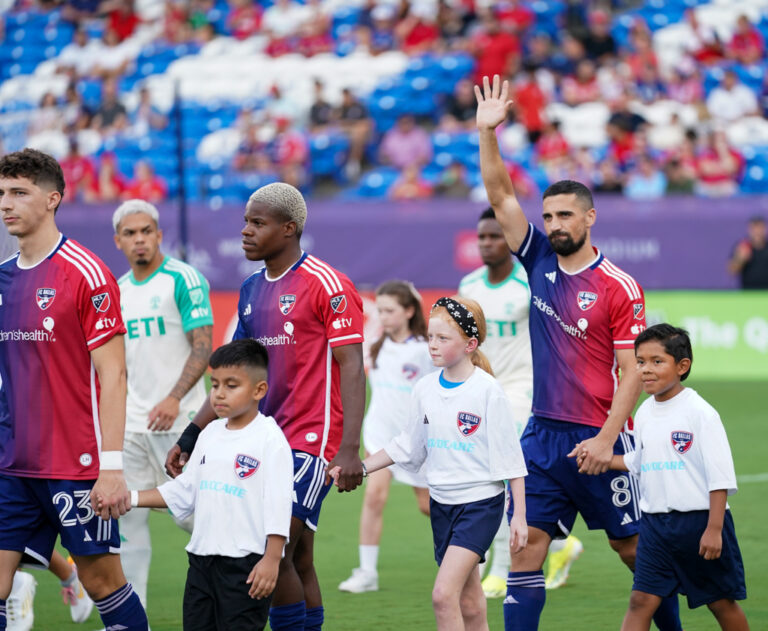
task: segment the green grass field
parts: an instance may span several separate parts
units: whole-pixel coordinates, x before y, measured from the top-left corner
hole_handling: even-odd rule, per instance
[[[325,503],[316,544],[316,564],[324,593],[327,631],[390,630],[425,630],[434,628],[430,598],[431,586],[436,572],[428,520],[418,513],[411,489],[401,485],[394,485],[387,508],[380,557],[380,592],[357,595],[339,593],[337,586],[357,564],[357,532],[362,493],[340,494],[333,491]],[[768,629],[768,548],[765,525],[768,520],[768,456],[765,449],[765,403],[767,383],[697,383],[693,378],[690,384],[718,409],[725,422],[740,481],[740,492],[730,501],[746,567],[749,599],[743,603],[753,631]],[[567,586],[548,594],[540,629],[544,630],[594,631],[618,629],[625,610],[631,586],[631,576],[608,546],[603,532],[588,532],[581,522],[574,531],[585,543],[585,552],[574,566]],[[176,529],[166,515],[154,514],[151,519],[154,553],[149,589],[149,618],[153,631],[181,630],[181,601],[186,570],[186,534]],[[58,582],[52,574],[35,572],[39,584],[35,605],[37,630],[98,629],[100,621],[95,611],[85,625],[74,625],[59,598]],[[689,611],[682,600],[682,617],[686,631],[695,631],[719,628],[706,608]],[[489,623],[492,630],[503,629],[501,599],[489,601]]]

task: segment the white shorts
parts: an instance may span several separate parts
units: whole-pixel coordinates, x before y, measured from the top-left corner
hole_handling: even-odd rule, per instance
[[[172,431],[168,432],[137,432],[125,431],[123,453],[125,482],[130,490],[147,490],[157,487],[171,479],[165,472],[164,466],[167,454],[170,449],[177,441],[181,432]]]
[[[396,464],[392,464],[388,469],[395,479],[399,482],[415,487],[427,488],[427,481],[422,469],[418,473],[413,473]],[[366,422],[363,429],[363,441],[365,449],[370,455],[385,447],[394,436],[388,439],[382,437],[382,432],[369,431],[369,427],[376,424]]]

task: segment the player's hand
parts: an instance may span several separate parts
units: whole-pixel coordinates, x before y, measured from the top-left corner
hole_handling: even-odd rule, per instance
[[[474,89],[478,104],[476,116],[476,123],[479,130],[494,129],[506,119],[508,110],[513,102],[508,99],[509,91],[508,81],[501,82],[499,75],[494,75],[492,86],[487,76],[483,76],[483,89],[475,84]]]
[[[528,528],[525,518],[521,518],[514,514],[510,522],[510,540],[509,545],[511,554],[516,554],[526,547],[528,539]]]
[[[569,455],[574,454],[577,459],[577,463],[579,467],[579,472],[594,475],[598,475],[605,472],[609,469],[613,455],[613,442],[599,434],[594,437],[581,442]]]
[[[169,476],[174,478],[180,475],[189,458],[189,454],[181,451],[181,449],[178,444],[174,444],[168,452],[165,463],[165,469]]]
[[[327,472],[335,467],[339,467],[339,472],[336,482],[339,492],[349,491],[353,490],[362,484],[363,476],[363,472],[362,463],[357,449],[349,448],[342,446],[327,467]],[[331,478],[330,474],[326,472],[326,483],[329,483]]]
[[[722,549],[722,533],[721,529],[708,526],[701,537],[699,553],[705,560],[714,560],[720,558]]]
[[[130,506],[130,494],[127,488],[122,470],[100,470],[99,476],[90,493],[90,501],[95,513],[104,520],[109,520],[111,516],[116,519],[125,514]]]
[[[341,472],[341,467],[337,466],[331,468],[326,467],[326,479],[328,482],[330,477],[334,482],[338,487],[338,479]]]
[[[180,403],[178,399],[172,396],[168,396],[153,407],[148,416],[148,422],[147,426],[150,431],[166,431],[171,429],[179,413],[179,407]]]
[[[251,598],[259,599],[267,597],[272,593],[275,587],[277,579],[279,567],[279,561],[275,561],[265,556],[256,564],[250,573],[246,581],[250,586],[248,593]]]

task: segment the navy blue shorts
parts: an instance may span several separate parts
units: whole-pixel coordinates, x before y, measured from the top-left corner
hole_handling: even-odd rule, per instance
[[[319,457],[301,451],[293,450],[294,464],[294,490],[292,516],[304,522],[311,530],[316,531],[322,502],[332,486],[332,482],[325,484],[326,463]]]
[[[57,538],[60,534],[62,544],[72,555],[87,556],[109,553],[119,553],[120,539],[117,519],[104,521],[93,512],[90,501],[90,491],[96,481],[90,480],[77,481],[18,477],[0,473],[0,549],[23,552],[22,564],[47,567]]]
[[[612,541],[636,535],[641,514],[638,504],[639,495],[636,482],[627,472],[609,471],[597,476],[579,474],[576,459],[566,457],[577,443],[596,436],[600,428],[532,416],[520,439],[528,471],[525,481],[527,524],[547,532],[553,539],[568,536],[579,512],[589,529],[603,529]],[[622,431],[614,446],[614,454],[624,454],[633,448],[632,438]],[[507,516],[512,517],[513,508],[511,500]]]
[[[504,513],[505,493],[501,492],[494,497],[469,503],[452,505],[439,503],[430,497],[430,518],[433,536],[435,560],[440,566],[449,545],[465,548],[477,553],[483,561],[499,528]]]
[[[665,597],[677,592],[685,594],[691,609],[723,599],[742,600],[746,598],[745,578],[743,564],[730,511],[726,511],[722,533],[722,549],[720,558],[706,561],[699,553],[700,540],[707,526],[709,511],[699,511],[652,514],[644,513],[641,522],[634,577],[633,590]]]

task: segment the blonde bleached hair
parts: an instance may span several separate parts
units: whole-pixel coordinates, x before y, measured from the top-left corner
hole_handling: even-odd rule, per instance
[[[493,376],[494,374],[489,361],[483,352],[479,350],[487,335],[487,325],[483,311],[479,303],[471,299],[459,296],[454,296],[450,299],[460,304],[471,313],[475,321],[477,328],[477,334],[478,346],[473,352],[470,358],[473,364]],[[437,317],[442,319],[452,325],[466,341],[470,338],[453,318],[445,307],[441,306],[433,306],[430,312],[430,317]]]
[[[300,191],[287,183],[277,182],[261,187],[252,193],[247,204],[260,203],[280,213],[286,220],[295,222],[297,227],[297,234],[301,236],[307,217],[307,208],[306,203]]]

